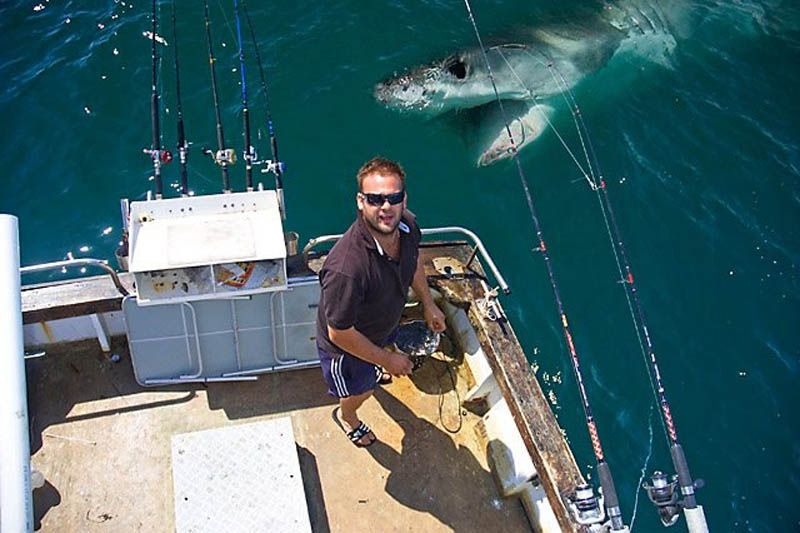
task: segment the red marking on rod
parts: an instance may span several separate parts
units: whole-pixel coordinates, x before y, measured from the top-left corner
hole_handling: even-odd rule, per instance
[[[540,247],[542,252],[546,251],[546,247],[545,243],[541,238],[540,241]]]
[[[629,271],[628,270],[627,281],[629,284],[633,284],[634,283],[634,279],[631,272]]]
[[[663,406],[663,410],[667,427],[670,434],[670,438],[677,443],[677,435],[671,415],[668,405],[664,404]]]
[[[576,356],[576,350],[571,336],[568,332],[567,334],[567,338],[570,352],[572,356]]]
[[[594,452],[599,461],[602,461],[604,456],[598,433],[594,422],[593,420],[588,422],[588,426],[590,435],[592,442]]]

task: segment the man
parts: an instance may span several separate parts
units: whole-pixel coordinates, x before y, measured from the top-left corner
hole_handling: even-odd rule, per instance
[[[429,327],[438,333],[445,329],[444,315],[432,299],[418,251],[421,233],[412,213],[406,210],[407,197],[404,170],[395,162],[377,156],[363,165],[357,174],[358,190],[356,200],[358,211],[357,219],[331,250],[320,272],[321,294],[317,320],[317,339],[323,373],[331,394],[339,399],[340,416],[347,435],[356,446],[367,447],[376,440],[375,435],[357,416],[357,410],[373,392],[377,383],[390,381],[392,375],[409,375],[412,369],[412,362],[403,355],[385,349],[401,317],[410,285],[424,307],[424,316]],[[381,366],[390,375],[382,376]]]

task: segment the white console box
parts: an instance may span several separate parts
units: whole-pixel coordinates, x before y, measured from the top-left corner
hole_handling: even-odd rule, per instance
[[[129,271],[134,274],[139,304],[146,305],[245,295],[285,289],[287,285],[285,241],[277,196],[273,190],[131,202],[130,207],[129,237],[130,247]]]

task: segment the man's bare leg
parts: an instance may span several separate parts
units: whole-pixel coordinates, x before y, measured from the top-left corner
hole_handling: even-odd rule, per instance
[[[340,398],[340,407],[341,417],[346,427],[347,431],[351,431],[360,425],[359,419],[357,415],[357,411],[364,402],[368,398],[373,394],[374,390],[370,390],[364,393],[344,398]],[[371,433],[359,439],[359,443],[364,445],[368,444],[374,439],[374,435]]]

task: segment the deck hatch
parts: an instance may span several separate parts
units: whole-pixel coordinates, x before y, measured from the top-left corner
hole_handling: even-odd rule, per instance
[[[172,462],[175,514],[175,528],[178,533],[191,533],[230,531],[232,527],[239,531],[279,531],[312,532],[291,420],[288,416],[264,421],[176,435],[172,436]]]

